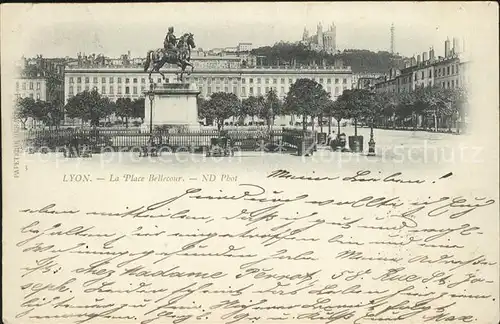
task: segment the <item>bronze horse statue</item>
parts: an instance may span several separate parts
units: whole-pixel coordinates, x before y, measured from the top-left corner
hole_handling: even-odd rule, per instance
[[[189,76],[193,72],[194,68],[193,64],[190,63],[191,53],[191,49],[196,47],[193,34],[191,33],[186,33],[180,37],[177,43],[176,52],[170,51],[166,51],[163,49],[150,50],[147,54],[144,66],[144,70],[146,73],[149,69],[149,78],[152,83],[151,73],[158,72],[165,81],[165,75],[160,70],[166,63],[175,64],[181,68],[180,80],[183,80],[183,76],[186,71],[187,66],[191,66],[191,71],[186,72]],[[152,66],[150,70],[150,65]]]

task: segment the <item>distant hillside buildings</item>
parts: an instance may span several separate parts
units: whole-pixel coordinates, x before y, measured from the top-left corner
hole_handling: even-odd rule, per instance
[[[302,43],[308,46],[311,50],[318,51],[325,51],[326,53],[333,54],[336,52],[336,27],[334,22],[329,26],[328,30],[324,31],[321,22],[317,26],[315,35],[309,36],[309,33],[305,27],[304,28],[302,39]]]

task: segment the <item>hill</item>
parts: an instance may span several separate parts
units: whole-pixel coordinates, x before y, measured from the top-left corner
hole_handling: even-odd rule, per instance
[[[257,61],[259,65],[276,66],[320,66],[324,65],[331,66],[350,66],[354,73],[364,72],[369,73],[385,73],[392,67],[396,67],[401,68],[405,58],[400,56],[394,55],[386,51],[373,52],[368,50],[356,49],[350,49],[334,54],[329,54],[325,52],[319,52],[311,50],[305,45],[301,43],[295,43],[279,42],[272,46],[267,46],[253,49],[251,53],[259,57]]]

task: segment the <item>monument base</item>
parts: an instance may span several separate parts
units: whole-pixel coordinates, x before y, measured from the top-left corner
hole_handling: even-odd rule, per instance
[[[143,125],[141,127],[141,132],[149,132],[151,119],[152,119],[153,131],[158,128],[163,128],[167,129],[171,128],[189,131],[202,129],[198,121],[197,97],[200,93],[195,84],[183,83],[168,83],[166,84],[161,84],[150,91],[145,93],[146,98],[145,103],[145,116]]]

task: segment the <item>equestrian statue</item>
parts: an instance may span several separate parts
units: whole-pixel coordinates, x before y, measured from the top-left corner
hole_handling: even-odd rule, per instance
[[[186,73],[186,67],[190,66],[192,70],[187,72],[187,76],[193,72],[194,66],[190,61],[191,57],[191,49],[195,47],[194,37],[192,33],[186,33],[177,39],[175,36],[173,27],[169,27],[164,42],[164,47],[154,50],[148,51],[144,67],[144,71],[149,73],[149,78],[152,83],[153,81],[150,75],[154,72],[158,72],[165,81],[165,75],[160,70],[166,63],[175,64],[181,68],[180,79],[182,82],[184,73]]]

